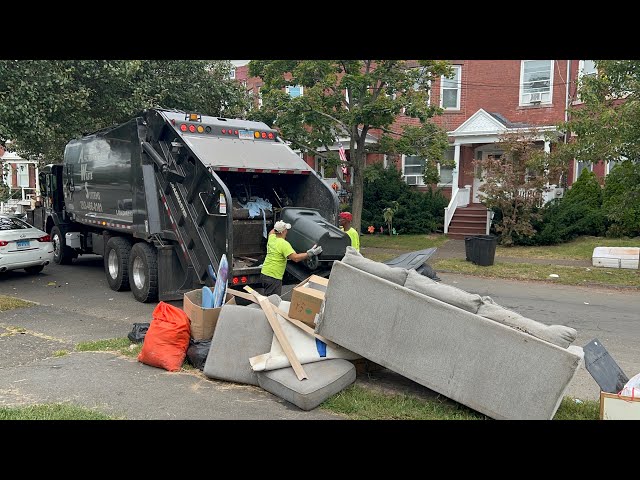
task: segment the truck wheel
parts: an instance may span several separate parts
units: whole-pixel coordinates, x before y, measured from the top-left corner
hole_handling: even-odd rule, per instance
[[[130,241],[122,237],[111,237],[108,241],[105,247],[104,260],[104,266],[107,280],[111,289],[115,291],[122,291],[129,290],[129,276],[128,271],[130,254],[132,247]]]
[[[73,258],[77,256],[74,251],[70,247],[66,246],[65,238],[58,226],[54,226],[51,231],[51,240],[54,250],[54,263],[61,265],[66,264],[70,264]]]
[[[129,259],[129,281],[133,295],[139,301],[144,303],[158,300],[158,278],[157,255],[156,249],[152,246],[144,242],[138,242],[133,245]]]

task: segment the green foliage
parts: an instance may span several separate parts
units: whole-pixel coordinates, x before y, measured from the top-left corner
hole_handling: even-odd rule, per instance
[[[608,236],[618,237],[623,236],[635,236],[640,235],[640,163],[634,163],[630,161],[624,161],[613,168],[607,177],[603,194],[603,200],[602,205],[604,213],[611,224],[607,232]]]
[[[578,158],[582,161],[595,163],[602,160],[626,158],[636,161],[640,158],[640,144],[637,140],[640,136],[640,60],[595,60],[598,75],[581,77],[579,88],[580,103],[569,108],[569,121],[561,125],[561,129],[577,134],[573,142],[561,145],[554,155],[569,159]]]
[[[600,236],[605,234],[605,217],[602,207],[603,192],[595,174],[584,168],[579,178],[567,192],[564,198],[555,200],[543,208],[543,217],[541,229],[535,236],[535,244],[547,245],[569,241],[581,235]]]
[[[241,84],[229,78],[230,62],[197,60],[1,60],[0,65],[0,141],[12,140],[11,148],[22,157],[54,163],[62,159],[65,144],[71,139],[128,120],[143,109],[154,107],[182,109],[211,115],[232,117],[243,115],[248,107],[248,98]]]
[[[338,136],[350,138],[348,166],[353,167],[352,208],[354,229],[361,230],[361,219],[363,215],[363,194],[365,163],[365,154],[369,151],[388,153],[402,153],[427,156],[433,166],[447,146],[446,133],[428,120],[435,115],[441,113],[441,109],[427,102],[430,83],[441,75],[451,73],[451,67],[444,61],[419,60],[415,67],[402,60],[254,60],[249,63],[249,75],[262,77],[262,108],[251,112],[249,117],[262,121],[278,129],[281,137],[303,151],[327,158],[331,162],[337,162],[338,153],[322,153],[316,151],[321,147],[328,152]],[[407,116],[418,120],[418,125],[398,130],[390,129],[402,111]],[[365,146],[365,140],[372,129],[382,130],[377,147]],[[292,98],[283,91],[288,85],[301,85],[305,91],[302,96]],[[433,167],[427,173],[432,177]]]
[[[397,208],[393,214],[393,223],[396,230],[399,234],[409,234],[428,233],[442,229],[444,218],[444,208],[448,205],[448,201],[439,190],[430,189],[425,192],[414,190],[403,181],[401,173],[393,166],[385,168],[380,164],[374,164],[366,169],[367,182],[364,187],[364,204],[362,218],[363,232],[370,225],[378,226],[388,224],[383,213],[389,207],[397,204]]]

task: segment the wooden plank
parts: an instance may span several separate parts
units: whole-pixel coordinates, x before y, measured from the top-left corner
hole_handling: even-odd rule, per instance
[[[230,288],[227,291],[227,293],[250,301],[254,303],[259,304],[258,300],[252,295]]]
[[[267,297],[261,295],[248,285],[243,288],[255,297],[265,314],[269,323],[294,371],[299,380],[303,380],[308,378],[304,370],[290,344],[287,337],[280,324],[273,309],[273,306]]]
[[[273,306],[274,311],[293,324],[301,329],[305,332],[323,342],[329,346],[333,348],[339,347],[338,345],[318,334],[310,327],[299,320],[290,318],[286,312],[277,307]]]

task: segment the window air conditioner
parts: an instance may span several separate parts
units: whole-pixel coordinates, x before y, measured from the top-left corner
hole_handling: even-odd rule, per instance
[[[534,93],[530,93],[529,96],[529,103],[540,103],[541,101],[541,94],[540,92],[536,92]]]

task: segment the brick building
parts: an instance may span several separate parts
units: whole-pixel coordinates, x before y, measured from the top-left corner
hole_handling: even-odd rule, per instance
[[[557,136],[560,141],[568,140],[556,127],[566,120],[569,106],[578,104],[577,83],[579,75],[595,74],[594,61],[574,60],[450,60],[454,70],[453,78],[441,78],[433,82],[429,101],[433,105],[440,105],[445,113],[430,119],[447,131],[450,144],[448,158],[455,161],[455,168],[440,168],[440,181],[438,185],[451,202],[445,212],[445,232],[451,236],[460,238],[472,233],[486,233],[490,224],[490,214],[480,203],[479,188],[482,184],[482,173],[474,167],[474,160],[503,154],[498,145],[501,135],[507,132],[535,131],[538,135],[538,142],[548,152],[553,146],[543,138],[544,133]],[[371,153],[367,158],[367,165],[375,162],[394,163],[402,172],[406,182],[418,189],[428,188],[422,179],[423,158],[401,155],[396,157]],[[593,165],[574,161],[566,179],[561,179],[559,186],[551,185],[546,195],[546,200],[562,195],[562,186],[570,186],[584,168],[592,169],[601,178],[608,173],[609,165],[603,162]],[[244,83],[248,91],[253,92],[259,106],[261,79],[247,76],[247,64],[237,66],[235,73],[236,79]],[[306,155],[305,161],[323,176],[325,174],[321,159]],[[418,120],[400,115],[392,128],[403,124],[418,123]],[[340,142],[348,149],[349,138],[340,139],[331,149],[338,150]],[[376,131],[372,130],[367,142],[376,143]],[[289,94],[304,95],[302,88],[295,88]]]
[[[21,158],[13,152],[6,151],[4,147],[0,144],[0,165],[2,172],[2,182],[10,188],[10,197],[7,201],[0,203],[0,211],[4,213],[21,213],[32,206],[32,201],[39,192],[38,171],[37,162]]]

